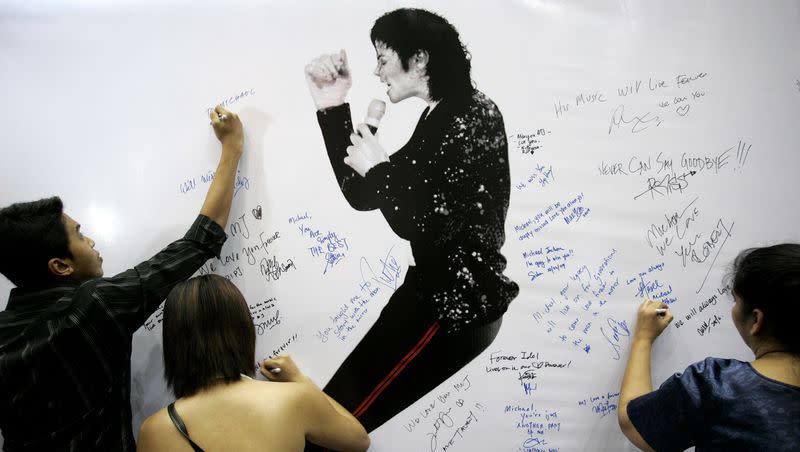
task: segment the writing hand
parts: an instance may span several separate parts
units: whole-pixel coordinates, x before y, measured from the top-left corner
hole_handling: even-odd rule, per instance
[[[223,153],[230,152],[237,156],[241,154],[243,146],[243,128],[242,123],[237,114],[230,111],[219,105],[218,105],[209,114],[215,134],[223,146]]]
[[[214,131],[222,146],[222,152],[215,176],[209,188],[203,205],[199,213],[209,218],[224,228],[227,224],[234,192],[234,185],[238,163],[243,151],[243,127],[238,115],[218,105],[209,114]]]
[[[639,307],[634,335],[634,340],[642,340],[651,343],[659,336],[672,320],[673,316],[666,303],[645,300]]]
[[[279,355],[273,358],[263,360],[260,364],[259,369],[262,375],[271,381],[286,382],[301,382],[306,381],[307,377],[302,373],[289,355]]]

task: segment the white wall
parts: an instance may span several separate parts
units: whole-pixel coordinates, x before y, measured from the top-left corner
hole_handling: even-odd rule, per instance
[[[741,248],[800,239],[796,206],[800,104],[800,6],[795,2],[527,1],[467,4],[453,1],[417,2],[450,18],[473,54],[473,76],[479,87],[498,104],[506,121],[512,177],[512,197],[506,228],[507,273],[522,286],[492,347],[468,366],[373,434],[373,451],[459,450],[621,450],[629,446],[616,425],[617,394],[636,308],[645,294],[670,299],[676,319],[655,346],[654,378],[658,382],[707,355],[751,358],[731,324],[729,298],[721,296],[705,309],[705,301],[724,290],[724,269]],[[239,251],[241,260],[232,264],[215,263],[220,273],[242,272],[234,280],[250,301],[259,330],[257,358],[267,357],[283,344],[312,378],[323,385],[373,322],[391,291],[383,290],[368,301],[366,314],[343,339],[324,329],[340,327],[330,319],[359,292],[363,257],[374,266],[389,253],[406,267],[407,245],[392,233],[378,212],[356,213],[344,202],[330,169],[302,73],[304,65],[317,54],[346,48],[353,68],[354,84],[350,97],[356,121],[372,97],[382,97],[385,89],[372,74],[375,56],[367,34],[376,17],[401,5],[395,2],[272,2],[259,5],[251,2],[87,2],[70,3],[14,2],[0,10],[0,78],[5,106],[0,113],[0,205],[57,194],[98,243],[108,275],[130,267],[181,234],[196,215],[208,185],[201,178],[215,167],[218,148],[206,117],[206,109],[243,91],[249,93],[229,106],[244,119],[247,136],[239,189],[231,216],[243,228],[225,244],[223,255]],[[159,312],[135,336],[132,364],[135,426],[171,399],[161,378]],[[324,273],[325,261],[307,250],[315,242],[288,219],[308,213],[304,225],[348,239],[347,257]],[[386,148],[397,149],[407,139],[423,105],[412,101],[390,106],[380,131]],[[241,251],[277,233],[267,253],[297,268],[268,281]],[[537,214],[576,198],[580,200],[539,231],[519,239],[537,226]],[[537,361],[568,363],[566,368],[542,368],[520,380],[520,370],[497,368]],[[565,267],[536,276],[537,262],[558,256]],[[0,306],[6,305],[9,282],[0,282]],[[580,221],[564,222],[574,207],[582,207]],[[196,188],[182,194],[181,185],[194,179]],[[687,165],[696,159],[712,162],[700,168]],[[619,93],[632,84],[634,91],[622,97]]]

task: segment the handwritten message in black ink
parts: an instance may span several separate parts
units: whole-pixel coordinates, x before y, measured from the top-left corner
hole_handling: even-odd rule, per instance
[[[538,150],[542,148],[544,139],[548,135],[552,132],[543,128],[541,128],[531,132],[519,132],[511,136],[511,140],[516,146],[519,152],[524,155],[534,155]]]
[[[458,444],[467,441],[475,425],[484,421],[485,405],[475,400],[471,390],[473,385],[468,374],[454,378],[454,383],[450,384],[443,390],[423,400],[422,408],[405,421],[404,428],[409,434],[422,429],[425,433],[426,441],[430,452],[440,451],[445,452],[454,448]]]
[[[727,283],[717,288],[711,296],[701,299],[701,301],[684,313],[680,314],[676,314],[673,324],[675,328],[680,328],[694,323],[694,328],[701,337],[710,332],[714,327],[718,326],[720,321],[724,316],[707,312],[713,311],[718,302],[722,300],[725,296],[730,294],[731,288],[730,283]]]
[[[564,101],[560,100],[555,101],[553,106],[556,119],[562,118],[571,111],[574,112],[581,110],[590,106],[594,106],[604,104],[607,100],[606,95],[602,92],[594,90],[589,90],[575,95],[574,100],[568,100]]]
[[[488,363],[484,367],[487,374],[512,374],[518,381],[525,395],[529,395],[537,389],[537,387],[534,381],[541,372],[546,372],[550,369],[565,369],[570,368],[572,364],[572,360],[548,360],[540,357],[540,352],[521,351],[520,353],[506,353],[501,350],[495,350],[490,352],[488,359]]]

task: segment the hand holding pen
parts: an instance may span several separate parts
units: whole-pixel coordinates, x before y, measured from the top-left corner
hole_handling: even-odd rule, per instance
[[[639,307],[634,335],[634,340],[641,340],[652,344],[655,340],[664,330],[672,320],[673,316],[666,303],[646,300]]]
[[[209,115],[214,132],[217,137],[223,146],[223,152],[232,152],[241,156],[243,145],[243,129],[241,121],[237,114],[230,111],[220,106],[216,106]]]
[[[270,381],[285,382],[304,382],[307,378],[298,368],[289,355],[280,355],[272,358],[263,360],[260,364],[260,373]]]

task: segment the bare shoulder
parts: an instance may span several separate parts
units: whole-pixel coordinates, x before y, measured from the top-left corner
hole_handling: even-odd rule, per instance
[[[243,405],[247,406],[252,418],[277,428],[286,433],[290,431],[296,431],[300,434],[306,430],[310,416],[318,407],[317,395],[314,387],[306,383],[284,382],[251,381],[237,397]]]
[[[141,425],[137,442],[137,451],[142,452],[162,450],[174,440],[175,433],[177,432],[169,417],[166,408],[163,408],[158,411],[146,419]]]
[[[284,382],[276,382],[252,380],[239,387],[239,398],[246,399],[249,403],[257,405],[263,409],[265,413],[274,413],[278,410],[285,413],[287,409],[296,412],[309,404],[308,400],[313,398],[313,387],[307,383]]]
[[[140,428],[140,436],[143,434],[154,434],[165,429],[165,427],[171,425],[171,423],[166,408],[163,408],[158,411],[147,418],[142,424]]]
[[[258,394],[277,402],[286,403],[293,403],[303,398],[307,397],[311,389],[314,389],[309,385],[304,383],[286,382],[275,382],[252,380],[249,390],[256,391]]]

